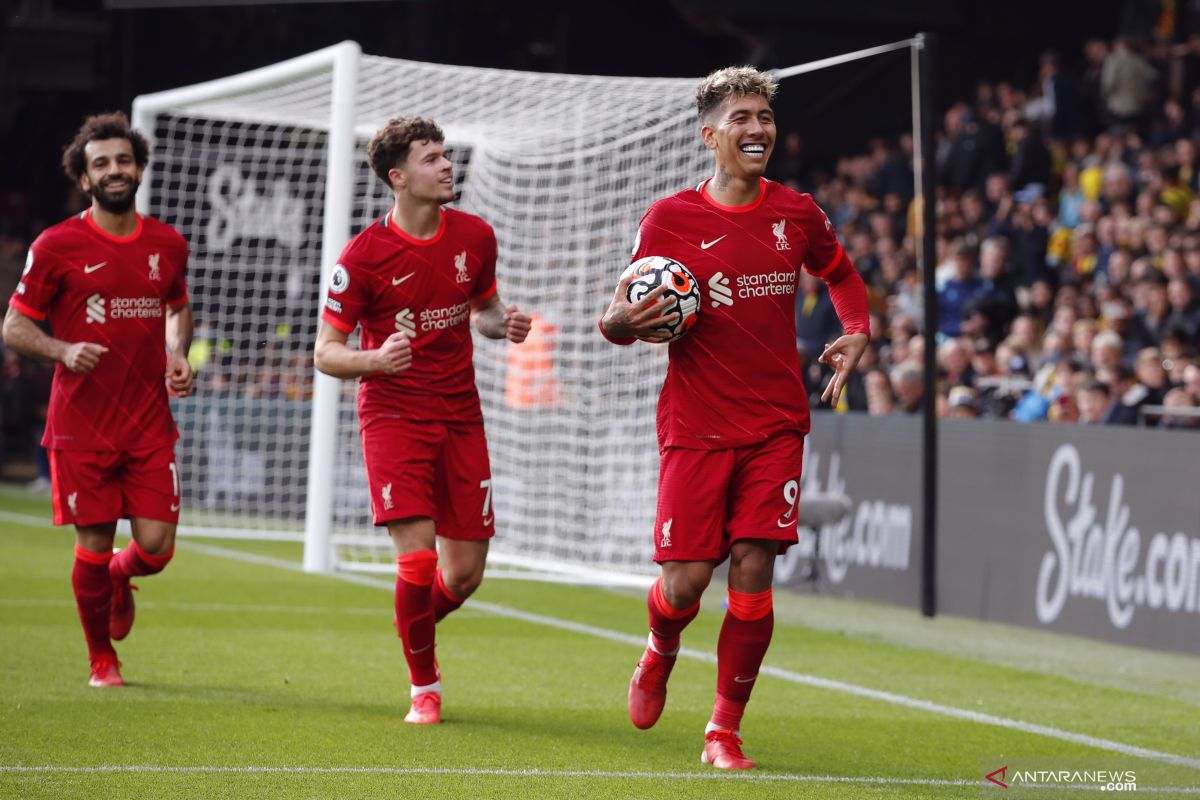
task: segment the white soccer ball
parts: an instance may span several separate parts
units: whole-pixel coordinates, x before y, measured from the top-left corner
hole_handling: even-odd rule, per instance
[[[648,256],[632,263],[621,276],[635,275],[628,287],[627,298],[630,303],[637,303],[653,290],[664,284],[668,287],[662,298],[671,300],[673,304],[664,309],[663,316],[674,313],[679,316],[673,325],[664,326],[671,337],[665,341],[677,341],[697,322],[701,298],[699,284],[683,263],[661,256]]]

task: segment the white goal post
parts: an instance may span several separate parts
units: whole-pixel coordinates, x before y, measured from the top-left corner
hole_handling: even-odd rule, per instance
[[[413,114],[433,118],[443,127],[456,164],[457,207],[483,217],[495,228],[499,244],[498,283],[502,298],[538,315],[529,342],[519,347],[476,337],[475,366],[491,451],[497,531],[489,560],[529,574],[642,585],[653,572],[651,542],[657,470],[654,404],[665,367],[664,347],[612,348],[597,335],[596,323],[627,260],[638,220],[648,204],[704,177],[710,158],[698,140],[692,97],[696,79],[622,78],[529,73],[431,64],[365,55],[350,41],[278,64],[194,86],[137,97],[132,122],[153,140],[153,159],[138,197],[138,208],[182,230],[191,247],[189,279],[198,324],[193,356],[202,362],[198,395],[174,403],[182,437],[177,452],[184,483],[183,533],[305,540],[304,569],[395,570],[387,535],[372,526],[359,446],[353,382],[340,382],[312,370],[311,349],[327,276],[348,238],[387,210],[391,196],[365,165],[365,143],[389,118]],[[903,42],[841,57],[836,63],[913,45]]]

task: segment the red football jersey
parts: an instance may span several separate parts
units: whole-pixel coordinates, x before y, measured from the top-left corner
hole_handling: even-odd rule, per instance
[[[43,445],[49,449],[114,451],[136,450],[172,444],[179,436],[170,412],[165,384],[167,306],[177,307],[187,301],[186,272],[188,252],[185,240],[175,229],[151,217],[139,217],[136,231],[128,237],[116,237],[100,229],[87,211],[46,229],[31,245],[22,277],[9,304],[35,320],[48,320],[55,337],[69,343],[92,342],[109,348],[90,373],[76,374],[60,363],[55,372]]]
[[[400,331],[410,336],[413,359],[410,368],[396,375],[374,374],[361,377],[358,407],[362,426],[375,417],[451,422],[476,422],[482,418],[473,367],[473,348],[470,330],[471,299],[486,300],[495,294],[496,239],[492,228],[478,217],[452,209],[444,209],[438,233],[426,241],[409,236],[386,215],[355,236],[344,250],[332,275],[322,319],[348,334],[361,324],[361,349],[378,349],[389,336]]]
[[[670,344],[668,371],[659,397],[657,423],[660,446],[723,449],[760,442],[781,431],[809,432],[809,406],[800,370],[794,308],[800,268],[819,276],[832,270],[842,258],[842,249],[827,217],[810,196],[763,179],[758,199],[741,207],[720,206],[704,192],[705,183],[654,203],[641,221],[632,259],[663,255],[686,265],[701,287],[699,318],[686,336]]]

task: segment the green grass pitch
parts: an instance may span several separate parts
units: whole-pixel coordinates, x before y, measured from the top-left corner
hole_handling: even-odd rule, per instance
[[[625,690],[646,629],[642,593],[506,580],[487,580],[474,600],[439,626],[439,656],[446,691],[442,726],[406,726],[407,679],[391,620],[389,580],[305,575],[297,569],[301,549],[292,544],[208,542],[183,538],[167,573],[140,581],[137,626],[118,649],[129,688],[89,689],[85,650],[70,590],[71,531],[49,528],[46,500],[7,490],[0,500],[0,798],[806,798],[1113,797],[1113,793],[1048,787],[1011,793],[983,784],[984,771],[1015,760],[1065,768],[1135,769],[1140,793],[1200,797],[1200,692],[1200,660],[961,619],[922,620],[911,610],[779,592],[774,640],[743,727],[747,754],[760,763],[750,774],[724,775],[698,763],[704,724],[711,709],[716,669],[710,661],[721,619],[720,587],[714,586],[683,642],[692,653],[675,667],[665,716],[650,732],[633,729],[625,713]]]

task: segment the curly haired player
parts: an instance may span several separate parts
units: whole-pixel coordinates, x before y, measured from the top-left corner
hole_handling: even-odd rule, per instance
[[[798,540],[796,526],[804,436],[809,431],[809,411],[796,343],[794,303],[801,268],[824,279],[846,332],[819,357],[836,371],[823,397],[836,404],[847,376],[854,370],[870,338],[865,285],[840,245],[826,215],[809,197],[762,178],[777,135],[771,102],[777,87],[770,77],[750,67],[731,67],[713,72],[697,87],[696,98],[703,142],[715,157],[714,177],[653,204],[642,219],[632,257],[665,256],[686,264],[701,286],[701,315],[688,335],[670,344],[668,369],[659,398],[657,426],[661,457],[654,554],[662,573],[648,594],[650,640],[629,684],[628,705],[631,720],[639,729],[654,726],[665,705],[667,680],[676,660],[682,631],[698,613],[701,596],[718,564],[729,558],[727,611],[718,642],[718,678],[714,710],[706,729],[702,761],[721,769],[748,769],[755,764],[743,754],[739,726],[773,632],[772,581],[775,555]],[[662,342],[672,318],[658,288],[636,304],[626,300],[627,277],[622,279],[599,325],[604,336],[619,345],[641,338]]]

